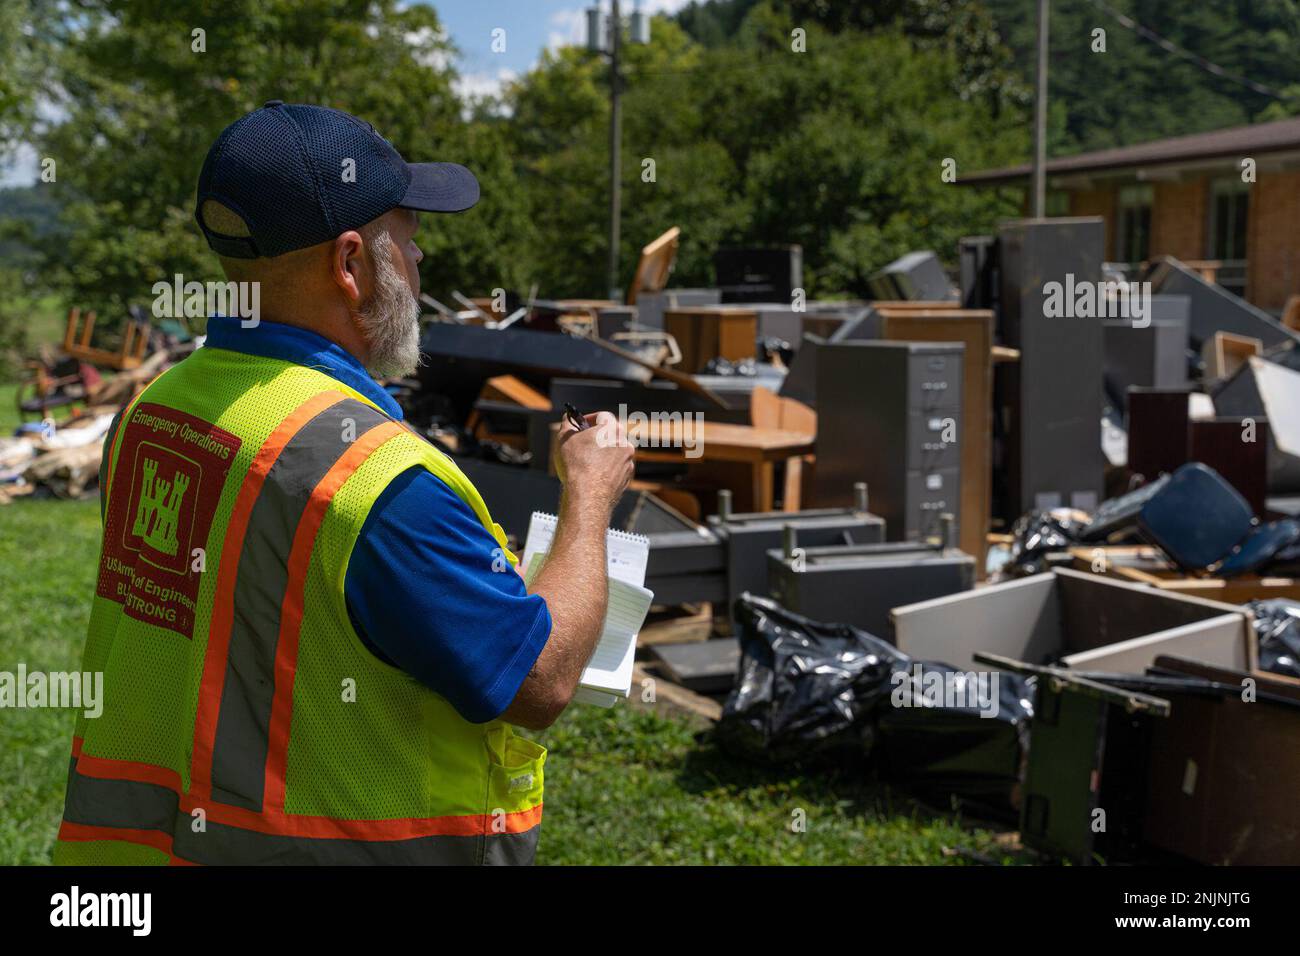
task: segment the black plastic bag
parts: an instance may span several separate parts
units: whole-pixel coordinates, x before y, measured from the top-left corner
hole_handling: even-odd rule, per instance
[[[1253,600],[1246,605],[1255,617],[1253,623],[1258,639],[1260,668],[1265,671],[1300,678],[1300,603],[1286,599]]]
[[[997,671],[964,672],[947,664],[914,660],[872,634],[847,625],[817,622],[789,611],[772,600],[745,594],[735,604],[742,653],[738,683],[726,702],[716,731],[720,744],[736,755],[768,763],[782,764],[850,750],[873,760],[882,777],[930,794],[957,794],[995,812],[1013,811],[1027,745],[1032,696],[1031,683],[1018,675]]]
[[[998,815],[1009,815],[1018,809],[1018,786],[1028,748],[1033,696],[1032,681],[1014,673],[986,669],[966,672],[941,662],[913,661],[891,677],[894,684],[889,700],[877,707],[873,755],[882,777],[934,797],[953,793]]]
[[[744,594],[736,601],[735,610],[740,633],[741,659],[738,682],[724,705],[717,731],[720,743],[735,755],[770,763],[785,763],[845,748],[858,749],[860,735],[877,700],[890,692],[890,677],[896,664],[906,659],[892,645],[850,625],[820,623],[789,611],[770,599]]]
[[[1014,576],[1027,576],[1048,571],[1047,557],[1049,553],[1062,551],[1080,543],[1083,530],[1087,525],[1088,516],[1081,512],[1064,509],[1050,511],[1031,511],[1020,517],[1013,526],[1011,532],[1013,539],[1007,572]]]

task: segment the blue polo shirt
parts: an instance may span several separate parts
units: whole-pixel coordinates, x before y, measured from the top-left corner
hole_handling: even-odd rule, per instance
[[[345,580],[346,603],[355,630],[367,648],[384,662],[397,667],[447,699],[466,720],[479,724],[496,718],[509,706],[549,637],[552,623],[544,598],[527,594],[522,579],[512,570],[494,572],[492,554],[499,546],[469,507],[446,483],[420,466],[397,475],[374,503],[352,552]],[[214,317],[209,319],[205,346],[283,360],[317,369],[364,395],[394,419],[402,419],[401,408],[350,353],[315,332],[265,320],[249,330],[241,327],[238,318]]]

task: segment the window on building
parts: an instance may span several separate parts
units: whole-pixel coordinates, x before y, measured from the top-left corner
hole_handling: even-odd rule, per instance
[[[1136,184],[1122,187],[1119,194],[1119,209],[1117,238],[1119,261],[1132,264],[1136,264],[1146,260],[1149,254],[1150,231],[1153,190],[1151,184]]]
[[[1211,189],[1209,236],[1210,247],[1208,251],[1209,258],[1215,260],[1246,260],[1246,235],[1249,200],[1249,186],[1235,176],[1213,181]]]

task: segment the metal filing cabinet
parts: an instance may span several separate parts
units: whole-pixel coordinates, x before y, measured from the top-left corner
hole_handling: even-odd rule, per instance
[[[891,609],[972,589],[975,577],[975,559],[959,550],[906,543],[863,545],[775,549],[767,552],[769,582],[773,598],[790,610],[815,620],[851,624],[885,640],[893,640],[890,619]]]
[[[865,481],[870,490],[872,510],[886,520],[886,538],[891,541],[924,539],[939,534],[939,515],[946,513],[959,518],[960,492],[962,367],[964,346],[960,343],[847,341],[821,344],[816,351],[819,422],[816,444],[815,500],[819,506],[849,505],[854,482]]]
[[[849,508],[810,509],[797,512],[777,512],[729,514],[730,492],[720,493],[720,504],[727,503],[724,513],[707,518],[709,528],[722,542],[726,552],[728,591],[727,606],[729,615],[738,596],[746,591],[761,595],[767,594],[768,583],[767,550],[780,547],[786,527],[794,528],[800,541],[809,546],[876,543],[884,541],[884,520],[866,511],[866,489],[862,487],[858,504]]]

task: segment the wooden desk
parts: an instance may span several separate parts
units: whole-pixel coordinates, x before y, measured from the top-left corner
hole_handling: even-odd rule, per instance
[[[697,429],[693,418],[688,432],[683,421],[634,421],[629,424],[629,438],[638,441],[635,457],[642,461],[701,462],[732,462],[747,464],[754,511],[772,510],[774,496],[773,477],[774,463],[812,453],[815,435],[809,433],[705,421]],[[685,447],[686,439],[690,439],[691,449]],[[688,449],[692,455],[699,453],[697,457],[687,457]]]
[[[705,306],[692,308],[666,310],[664,314],[664,329],[676,339],[683,358],[677,370],[690,374],[701,372],[706,364],[715,357],[722,357],[734,362],[756,357],[757,345],[758,314],[754,309],[732,306]]]

